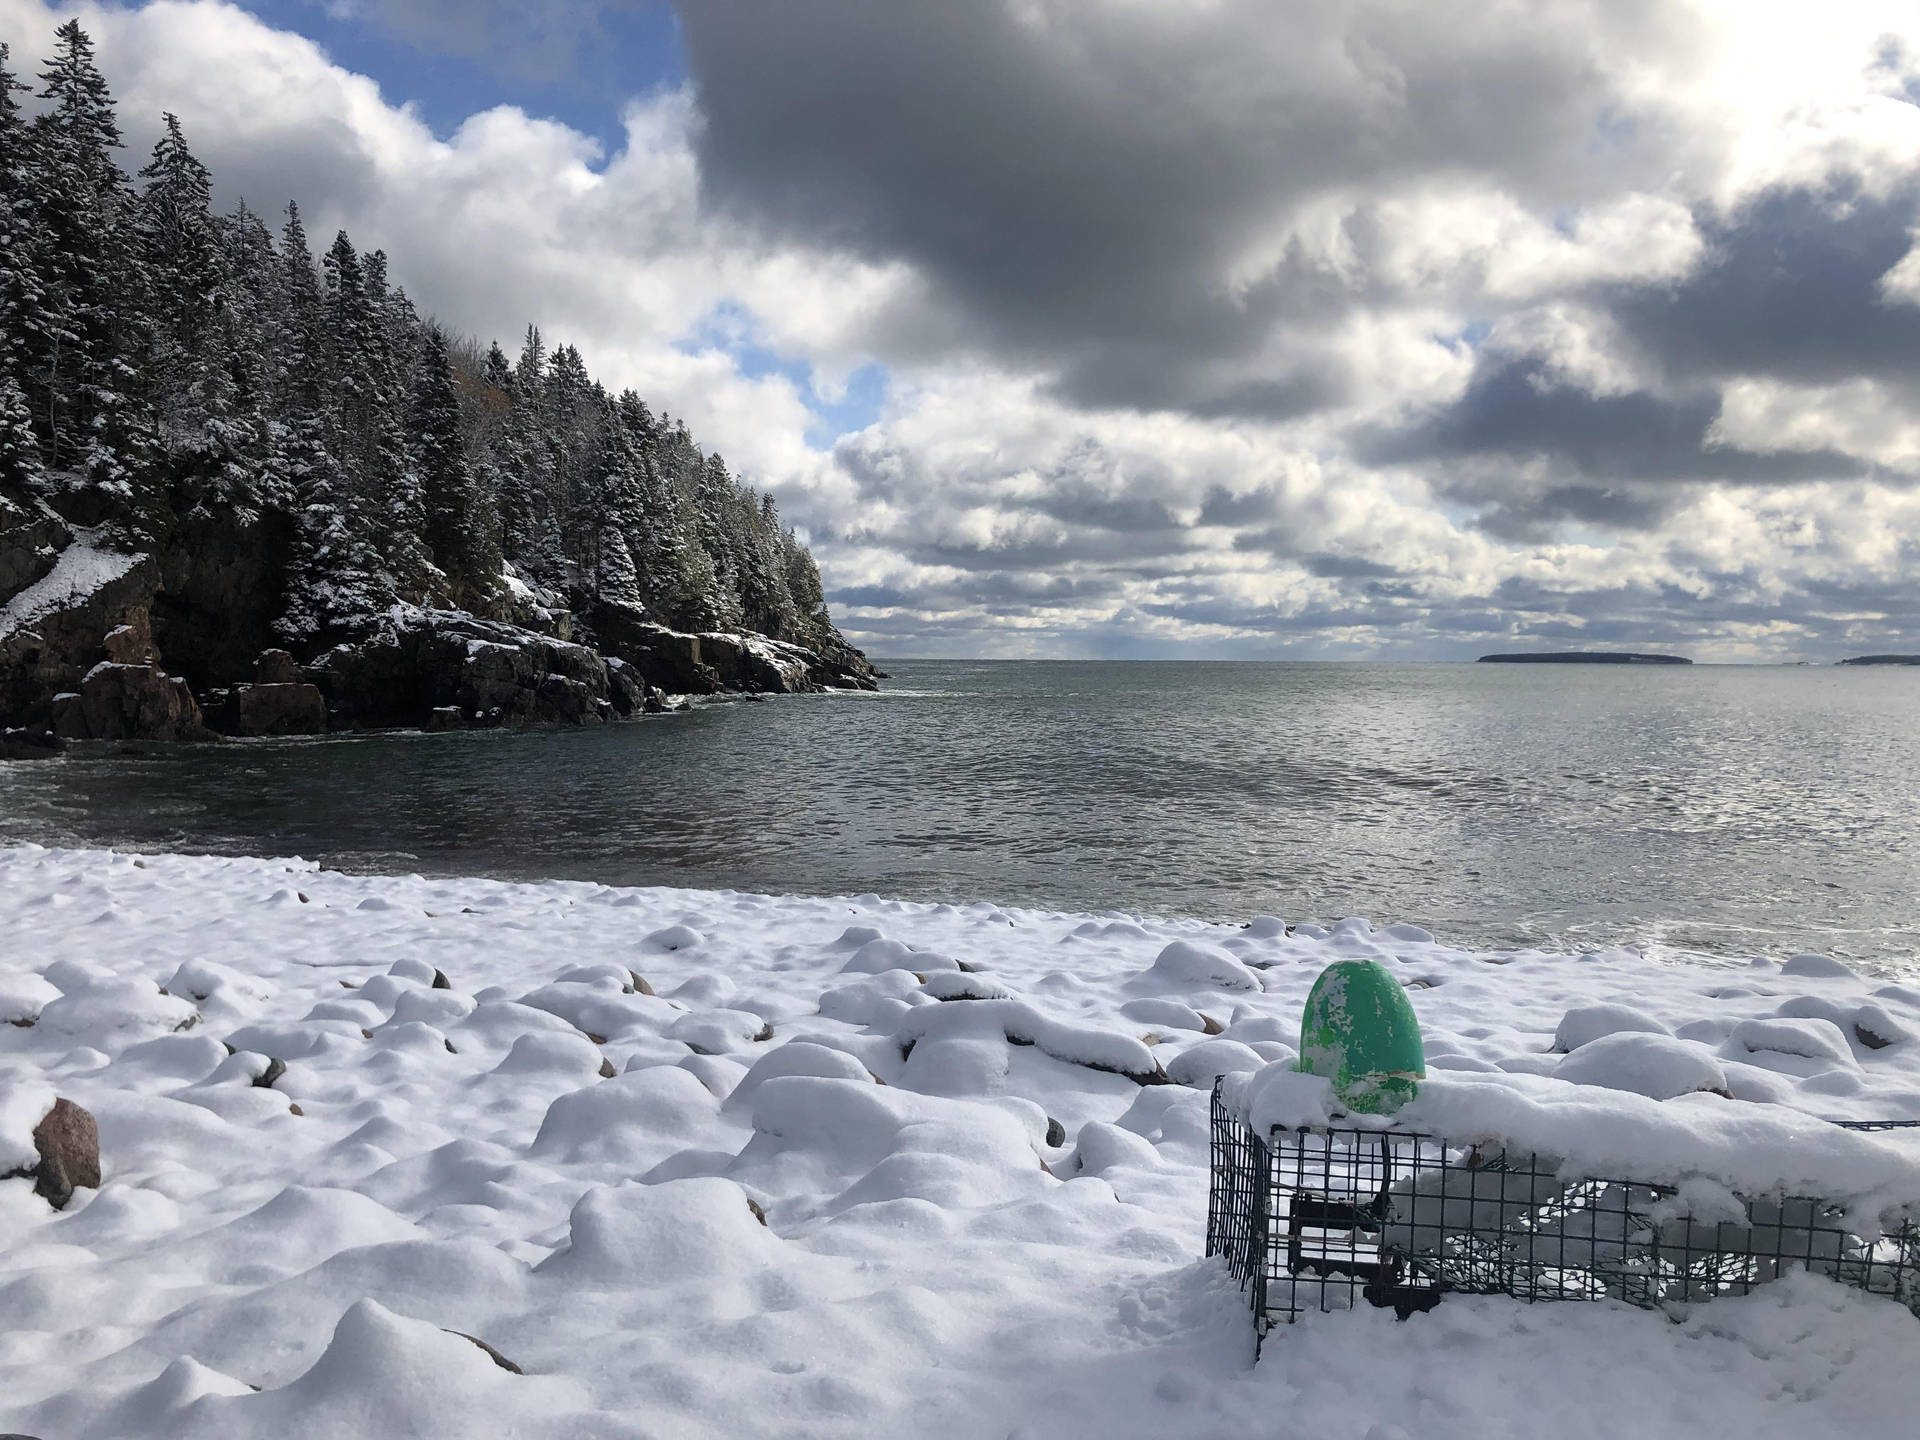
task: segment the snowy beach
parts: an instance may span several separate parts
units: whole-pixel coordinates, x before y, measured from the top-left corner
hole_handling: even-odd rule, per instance
[[[1669,1316],[1612,1303],[1542,1305],[1457,1297],[1403,1324],[1376,1310],[1313,1316],[1270,1337],[1256,1366],[1246,1302],[1220,1262],[1204,1260],[1208,1093],[1215,1076],[1291,1060],[1305,992],[1329,960],[1372,957],[1403,979],[1425,1031],[1434,1113],[1490,1086],[1519,1106],[1558,1069],[1586,1108],[1657,1109],[1735,1179],[1740,1157],[1707,1143],[1734,1131],[1820,1135],[1812,1118],[1920,1119],[1920,983],[1858,977],[1820,958],[1716,967],[1657,964],[1625,950],[1579,955],[1459,951],[1411,926],[1245,924],[704,891],[342,875],[306,863],[22,848],[0,850],[0,1039],[0,1173],[33,1164],[31,1126],[55,1093],[98,1118],[104,1180],[56,1213],[24,1177],[0,1182],[0,1429],[56,1440],[120,1436],[1373,1436],[1909,1436],[1920,1405],[1920,1321],[1899,1305],[1805,1275]],[[1861,1195],[1920,1174],[1920,1153],[1865,1139],[1845,1155]]]

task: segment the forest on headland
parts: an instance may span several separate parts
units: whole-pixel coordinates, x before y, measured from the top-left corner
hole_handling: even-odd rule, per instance
[[[244,204],[216,214],[210,176],[171,113],[145,165],[129,177],[114,102],[80,22],[65,23],[33,88],[0,46],[0,720],[82,736],[198,732],[250,685],[312,687],[319,695],[252,697],[266,729],[317,728],[321,705],[334,724],[593,719],[657,705],[662,693],[871,684],[871,670],[831,624],[813,558],[774,506],[697,443],[684,424],[594,380],[578,350],[529,329],[515,354],[445,331],[390,280],[388,256],[338,233],[316,259],[296,203],[272,224]],[[475,665],[477,647],[516,651]],[[102,664],[153,676],[92,672]]]

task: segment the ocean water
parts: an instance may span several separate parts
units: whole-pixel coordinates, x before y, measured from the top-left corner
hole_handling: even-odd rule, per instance
[[[1920,971],[1920,669],[895,661],[883,692],[708,705],[688,714],[586,731],[371,736],[185,747],[85,746],[52,763],[0,764],[0,840],[302,856],[342,868],[891,897],[1229,919],[1266,914],[1325,923],[1352,915],[1420,924],[1455,944],[1585,950],[1625,943],[1656,954],[1767,955],[1818,950],[1886,971]]]

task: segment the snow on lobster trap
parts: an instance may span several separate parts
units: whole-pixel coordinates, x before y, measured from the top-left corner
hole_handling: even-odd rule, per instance
[[[1791,1268],[1803,1268],[1905,1304],[1920,1315],[1920,1203],[1874,1233],[1842,1204],[1806,1196],[1737,1197],[1725,1191],[1620,1178],[1572,1178],[1561,1159],[1507,1146],[1453,1144],[1432,1134],[1394,1128],[1273,1127],[1263,1137],[1215,1085],[1211,1113],[1212,1177],[1206,1253],[1222,1256],[1250,1296],[1258,1336],[1306,1311],[1344,1309],[1365,1302],[1405,1315],[1429,1309],[1448,1293],[1502,1294],[1529,1301],[1613,1298],[1648,1307],[1745,1293]],[[1852,1131],[1909,1128],[1916,1122],[1851,1122]]]

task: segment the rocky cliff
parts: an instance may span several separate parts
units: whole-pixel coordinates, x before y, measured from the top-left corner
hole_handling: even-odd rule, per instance
[[[280,593],[272,538],[232,525],[184,530],[160,554],[130,553],[70,523],[42,502],[0,497],[0,723],[6,756],[50,753],[64,739],[194,740],[398,727],[438,729],[540,724],[594,724],[672,708],[682,696],[875,688],[877,675],[863,654],[832,633],[817,649],[753,634],[686,634],[656,624],[636,608],[593,604],[577,614],[556,599],[512,582],[494,616],[401,603],[302,656],[279,647],[272,628]]]

